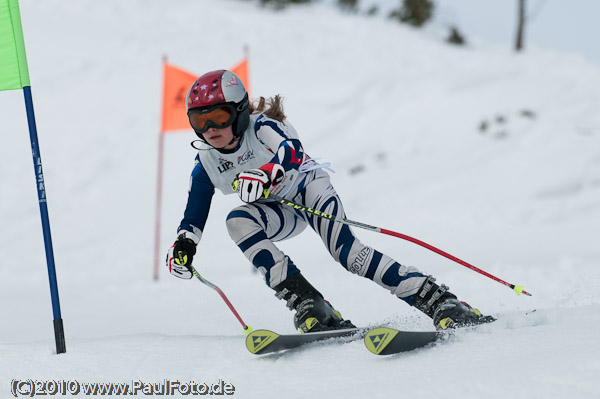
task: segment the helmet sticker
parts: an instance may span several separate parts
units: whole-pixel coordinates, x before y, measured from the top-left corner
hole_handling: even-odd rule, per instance
[[[235,76],[232,76],[230,81],[228,82],[226,82],[226,87],[229,87],[234,85],[237,86],[238,84],[238,82]]]

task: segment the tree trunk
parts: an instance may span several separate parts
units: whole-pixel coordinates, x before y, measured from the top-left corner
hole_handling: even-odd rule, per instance
[[[517,52],[523,50],[523,46],[524,46],[523,42],[524,30],[526,19],[526,9],[525,0],[518,0],[519,4],[518,5],[518,23],[516,41],[515,45],[515,49]]]

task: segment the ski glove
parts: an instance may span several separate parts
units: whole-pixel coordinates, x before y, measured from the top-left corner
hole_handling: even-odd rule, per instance
[[[184,279],[191,279],[193,275],[191,269],[192,261],[196,251],[196,244],[200,239],[192,233],[183,231],[177,238],[173,246],[169,249],[166,261],[166,265],[172,275]]]
[[[265,199],[267,197],[269,188],[282,182],[285,176],[284,168],[280,164],[272,163],[268,163],[257,169],[251,169],[240,173],[233,185],[234,190],[237,191],[241,200],[247,203],[254,202],[264,197]]]

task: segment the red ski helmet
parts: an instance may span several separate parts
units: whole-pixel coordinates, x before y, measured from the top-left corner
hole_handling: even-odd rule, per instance
[[[199,111],[211,109],[220,104],[227,105],[229,110],[233,113],[233,133],[235,137],[241,137],[248,126],[249,122],[249,101],[247,92],[242,81],[237,75],[230,71],[226,70],[215,70],[207,73],[201,76],[193,83],[188,91],[186,99],[186,107],[189,118],[192,113]],[[202,135],[205,131],[200,131],[192,125],[196,133],[201,140],[205,141]]]

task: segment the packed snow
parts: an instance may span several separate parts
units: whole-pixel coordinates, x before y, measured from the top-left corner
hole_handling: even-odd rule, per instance
[[[23,97],[20,91],[1,92],[0,199],[0,397],[9,398],[15,380],[146,383],[170,381],[231,384],[239,398],[414,398],[429,397],[494,398],[597,398],[600,315],[600,247],[597,243],[600,219],[600,67],[580,57],[536,48],[517,55],[507,47],[480,41],[464,48],[446,45],[442,36],[378,18],[341,13],[326,3],[274,12],[247,1],[174,0],[169,2],[64,0],[20,3],[46,186],[67,352],[56,356],[45,256]],[[414,244],[390,236],[354,229],[360,239],[405,264],[413,265],[434,276],[464,300],[499,321],[423,349],[389,357],[374,357],[361,342],[316,344],[288,353],[258,357],[245,350],[243,329],[216,292],[196,280],[184,281],[169,276],[162,262],[183,214],[195,151],[189,144],[196,136],[188,130],[166,135],[159,281],[153,280],[154,218],[162,80],[162,58],[196,74],[233,66],[243,58],[243,45],[249,46],[251,87],[253,96],[283,94],[289,120],[297,129],[309,155],[333,163],[332,180],[346,206],[347,218],[414,236],[532,293],[532,297],[518,296],[507,287]],[[217,193],[194,265],[202,275],[222,289],[248,325],[293,334],[292,314],[273,294],[229,238],[224,223],[227,212],[240,203],[236,196]],[[361,326],[387,323],[402,329],[433,330],[431,321],[372,282],[350,274],[332,260],[317,235],[309,230],[280,246],[344,316]]]

